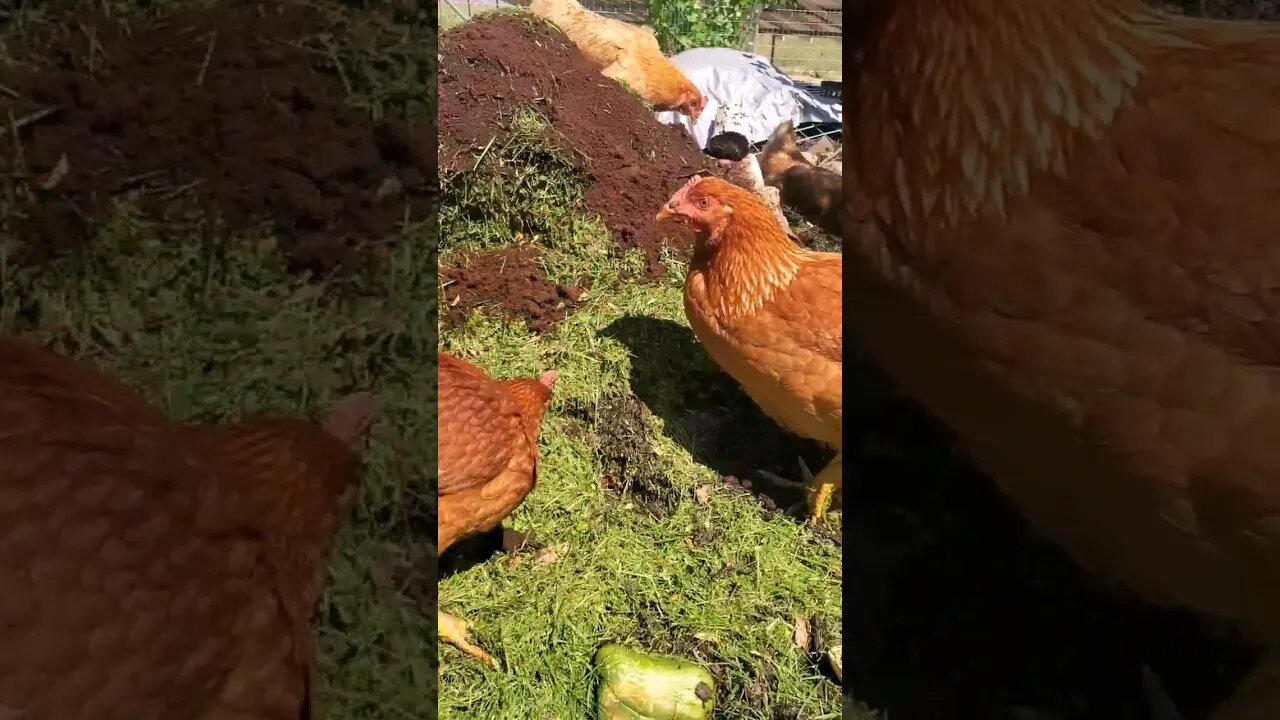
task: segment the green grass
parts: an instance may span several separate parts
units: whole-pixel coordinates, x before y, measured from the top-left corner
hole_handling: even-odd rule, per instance
[[[522,322],[476,313],[464,325],[441,334],[441,347],[481,366],[496,377],[534,376],[555,368],[560,378],[542,430],[538,487],[504,524],[555,550],[554,561],[535,552],[493,556],[440,581],[439,608],[471,622],[476,640],[505,664],[501,671],[489,671],[451,647],[441,645],[441,718],[577,719],[594,716],[593,654],[605,642],[616,641],[705,663],[718,677],[720,696],[717,718],[771,719],[785,707],[811,720],[840,717],[840,691],[792,641],[795,617],[814,618],[840,626],[841,571],[839,550],[793,520],[762,515],[757,501],[719,486],[715,472],[699,464],[685,447],[684,431],[647,412],[639,420],[642,467],[631,472],[657,477],[664,512],[653,514],[646,499],[602,489],[601,478],[619,427],[617,396],[631,393],[637,358],[614,329],[629,318],[650,318],[689,337],[681,299],[684,265],[674,257],[664,259],[671,272],[661,283],[639,284],[634,277],[641,264],[638,255],[613,256],[609,234],[598,220],[581,215],[582,178],[546,148],[544,119],[513,107],[513,128],[493,145],[474,172],[442,180],[442,261],[448,262],[456,252],[518,241],[542,245],[547,272],[558,280],[590,276],[592,288],[560,327],[540,336],[529,333]],[[645,394],[657,404],[675,407],[700,379],[719,374],[702,352],[686,353],[685,344],[664,346],[664,334],[643,352],[662,359],[668,369]]]
[[[83,250],[35,269],[0,264],[0,330],[22,332],[114,372],[178,418],[212,420],[263,411],[307,415],[351,389],[372,389],[384,403],[368,455],[363,494],[342,532],[330,566],[327,590],[318,610],[321,717],[351,719],[429,718],[435,715],[434,619],[421,612],[415,600],[432,547],[434,464],[436,297],[434,223],[404,224],[397,242],[360,276],[344,278],[302,277],[287,271],[276,240],[267,233],[228,233],[196,219],[187,225],[157,224],[122,202],[93,228],[94,239]],[[422,28],[376,18],[364,10],[325,5],[334,26],[331,36],[314,38],[342,64],[352,103],[374,115],[435,112],[427,79],[434,70],[433,44]],[[42,26],[41,15],[25,13],[11,19],[8,36]],[[9,213],[0,207],[5,222],[0,247],[9,245]],[[196,238],[210,238],[223,252],[208,251]],[[112,3],[113,12],[132,11],[126,3]]]

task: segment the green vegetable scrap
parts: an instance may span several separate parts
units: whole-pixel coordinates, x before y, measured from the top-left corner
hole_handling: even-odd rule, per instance
[[[597,720],[709,720],[715,705],[715,684],[710,672],[701,666],[675,658],[644,653],[615,644],[606,644],[596,654],[596,666],[600,681],[597,704]]]

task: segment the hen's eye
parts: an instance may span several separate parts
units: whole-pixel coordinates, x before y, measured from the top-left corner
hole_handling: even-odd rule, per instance
[[[704,198],[699,199],[697,204],[700,209],[707,209],[709,206],[709,199],[704,197]]]

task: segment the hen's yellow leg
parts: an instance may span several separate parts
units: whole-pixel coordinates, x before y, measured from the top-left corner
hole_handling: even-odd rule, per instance
[[[489,654],[468,640],[468,634],[469,628],[466,622],[454,616],[438,611],[438,635],[439,639],[453,645],[463,652],[479,660],[492,668],[497,668],[497,663]]]
[[[1280,649],[1271,649],[1254,670],[1240,685],[1234,695],[1225,702],[1212,716],[1211,720],[1272,720],[1280,717]]]
[[[825,515],[830,504],[833,493],[842,487],[842,453],[838,453],[816,477],[810,477],[802,461],[802,470],[805,474],[809,493],[809,521],[815,523],[821,521]]]

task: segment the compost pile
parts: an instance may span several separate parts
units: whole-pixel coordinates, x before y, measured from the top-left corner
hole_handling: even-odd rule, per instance
[[[126,195],[145,211],[163,216],[196,208],[234,229],[271,222],[295,265],[316,269],[357,265],[367,249],[390,237],[405,218],[406,196],[413,214],[429,213],[428,186],[434,172],[428,127],[375,126],[365,115],[344,105],[344,86],[312,38],[323,29],[317,11],[280,4],[241,3],[219,8],[123,21],[101,17],[67,23],[60,38],[45,38],[35,52],[46,57],[37,67],[6,71],[4,106],[20,123],[19,144],[7,142],[0,156],[5,171],[24,179],[16,234],[23,254],[33,261],[82,242],[113,199]]]
[[[501,14],[475,21],[441,36],[439,88],[439,159],[442,176],[475,169],[486,148],[499,143],[518,108],[532,108],[550,123],[549,140],[560,154],[589,176],[584,198],[585,212],[600,217],[613,234],[618,250],[637,248],[646,253],[645,279],[662,275],[658,252],[667,247],[686,254],[692,247],[691,236],[680,227],[657,226],[653,215],[691,174],[705,166],[701,152],[683,129],[659,123],[639,99],[599,73],[558,30],[530,17]],[[477,307],[490,307],[529,320],[531,328],[543,328],[563,317],[566,299],[576,296],[577,288],[549,284],[527,251],[506,249],[466,256],[471,271],[460,265],[441,269],[446,288],[445,323],[457,323]]]

